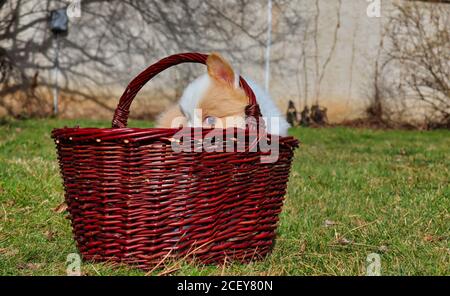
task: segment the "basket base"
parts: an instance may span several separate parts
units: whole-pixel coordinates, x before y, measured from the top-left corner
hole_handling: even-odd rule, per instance
[[[125,266],[140,269],[146,272],[165,269],[167,268],[175,272],[174,266],[177,266],[183,263],[207,265],[222,265],[232,263],[237,263],[246,264],[252,262],[264,260],[272,251],[272,246],[264,246],[266,247],[260,248],[241,250],[235,250],[235,253],[229,252],[212,252],[210,251],[206,254],[189,254],[183,257],[175,256],[170,256],[169,253],[162,257],[157,258],[156,256],[139,256],[136,258],[122,258],[114,256],[106,256],[86,254],[82,256],[83,261],[95,263],[104,263],[116,267]]]

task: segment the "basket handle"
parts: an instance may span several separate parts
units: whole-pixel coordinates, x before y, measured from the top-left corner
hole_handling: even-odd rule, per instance
[[[122,95],[116,108],[112,122],[112,128],[123,128],[127,126],[129,111],[132,102],[136,95],[143,86],[156,75],[168,68],[183,63],[197,63],[206,64],[206,60],[209,55],[198,53],[182,53],[169,56],[161,60],[150,66],[133,79],[129,84]],[[250,116],[256,119],[256,121],[250,121],[249,128],[257,130],[259,121],[262,121],[261,117],[261,113],[254,94],[252,90],[244,79],[240,76],[240,85],[245,92],[249,99],[249,103],[245,110],[246,116]]]

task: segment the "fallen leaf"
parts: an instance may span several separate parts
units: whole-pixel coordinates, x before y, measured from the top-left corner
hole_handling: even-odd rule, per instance
[[[10,256],[14,256],[18,254],[20,252],[16,249],[0,248],[0,253],[1,255]]]
[[[44,234],[47,238],[49,240],[53,240],[56,235],[56,232],[49,230],[48,230],[44,232]]]
[[[19,207],[18,212],[25,213],[27,214],[28,213],[32,211],[33,209],[32,207],[28,206],[24,207],[20,208]]]
[[[62,213],[66,211],[68,207],[66,203],[64,202],[62,203],[52,210],[57,213]]]
[[[427,242],[436,242],[444,240],[444,238],[445,237],[441,236],[425,235],[423,238],[424,241]]]
[[[360,227],[367,224],[367,221],[364,220],[359,218],[356,218],[355,221],[356,226],[359,227]]]
[[[5,206],[6,204],[6,208],[13,207],[15,205],[15,201],[11,199],[11,200],[6,201]]]
[[[25,270],[23,269],[32,270],[36,270],[42,267],[44,265],[41,263],[22,263],[17,266],[20,269]]]
[[[328,219],[324,221],[324,226],[327,227],[338,225],[340,223],[330,220],[329,221]]]
[[[340,237],[337,239],[337,243],[341,245],[348,245],[352,243],[352,242],[344,237]]]
[[[305,240],[300,246],[299,254],[303,254],[305,252],[307,244]]]
[[[423,238],[424,241],[428,242],[432,242],[433,240],[433,236],[429,235],[425,235]]]
[[[388,251],[388,247],[385,245],[381,245],[380,247],[379,245],[378,251],[382,253],[386,253]]]

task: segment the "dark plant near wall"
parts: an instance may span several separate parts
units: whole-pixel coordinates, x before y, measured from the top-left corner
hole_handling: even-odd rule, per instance
[[[298,113],[295,106],[294,102],[291,99],[288,104],[288,108],[286,114],[286,119],[291,126],[297,126],[299,123],[299,118]]]

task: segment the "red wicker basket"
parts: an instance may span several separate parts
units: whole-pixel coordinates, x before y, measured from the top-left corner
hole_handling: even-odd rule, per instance
[[[273,246],[278,219],[286,189],[293,152],[298,145],[297,140],[291,137],[279,137],[279,159],[273,163],[262,163],[259,158],[265,153],[258,149],[254,153],[250,149],[262,136],[255,136],[258,124],[263,124],[262,120],[253,121],[245,132],[245,149],[240,152],[206,152],[198,149],[193,152],[174,152],[171,145],[174,135],[181,129],[144,128],[126,128],[129,109],[133,99],[142,86],[160,72],[172,66],[185,62],[205,63],[207,55],[196,53],[185,53],[167,57],[154,64],[141,73],[129,84],[121,98],[114,115],[111,128],[68,128],[54,129],[52,135],[56,144],[61,173],[64,181],[65,196],[76,242],[80,253],[85,260],[124,262],[147,270],[170,259],[195,259],[206,264],[234,261],[245,262],[265,256]],[[260,113],[254,94],[245,81],[241,78],[241,85],[250,99],[245,114],[259,118]],[[192,128],[184,129],[203,137],[208,137],[208,130]],[[239,145],[236,138],[230,137],[235,142],[223,141],[214,145]],[[238,129],[222,129],[221,133],[228,135]],[[266,139],[273,140],[275,136],[265,135]],[[189,144],[195,146],[194,139]]]

